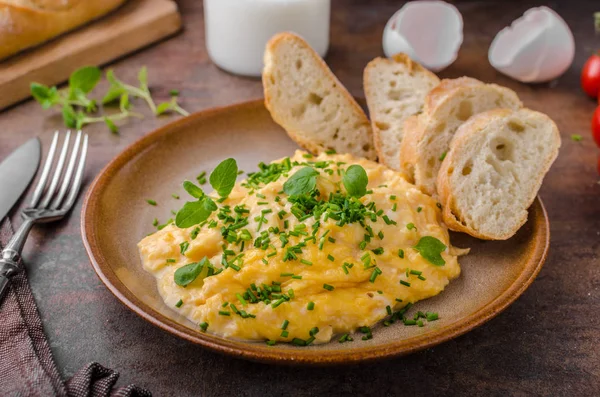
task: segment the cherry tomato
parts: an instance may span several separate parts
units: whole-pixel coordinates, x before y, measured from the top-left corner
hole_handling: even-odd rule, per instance
[[[600,90],[600,57],[598,54],[594,54],[587,60],[583,67],[581,74],[581,85],[584,91],[590,96],[595,98],[599,96],[598,95]]]
[[[599,176],[600,174],[600,156],[599,154],[598,159],[597,169]]]
[[[592,127],[592,133],[594,140],[598,146],[599,148],[600,146],[600,106],[598,106],[595,111],[593,115],[591,127]]]

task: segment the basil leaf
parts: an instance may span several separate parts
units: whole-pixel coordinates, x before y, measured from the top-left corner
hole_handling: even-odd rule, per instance
[[[238,168],[235,159],[230,158],[221,162],[213,171],[210,176],[209,181],[211,185],[218,193],[222,197],[227,197],[234,187],[237,178]]]
[[[32,95],[41,105],[44,109],[48,109],[59,102],[59,98],[56,86],[50,87],[41,84],[33,82],[30,86],[30,90]]]
[[[118,134],[118,128],[111,119],[106,116],[104,116],[104,121],[105,123],[113,134]]]
[[[443,266],[447,262],[442,258],[441,253],[446,250],[447,247],[441,241],[434,237],[430,236],[423,236],[419,241],[413,248],[419,252],[424,259],[433,264],[437,266]]]
[[[359,198],[365,195],[367,190],[368,181],[368,177],[363,167],[359,165],[351,165],[346,171],[342,179],[345,188],[349,195],[355,197]]]
[[[177,227],[184,228],[193,226],[206,220],[217,207],[215,203],[209,197],[205,197],[201,200],[191,202],[187,202],[182,209],[177,212],[175,223]]]
[[[180,286],[185,287],[195,280],[201,273],[203,269],[207,262],[207,258],[205,256],[200,262],[196,262],[188,264],[177,269],[174,274],[174,280],[176,284]]]
[[[101,70],[97,67],[92,66],[88,66],[79,69],[72,73],[69,79],[69,96],[72,100],[76,97],[75,92],[76,89],[86,94],[91,92],[101,78]]]
[[[193,197],[199,199],[201,199],[205,195],[201,188],[197,186],[193,183],[190,181],[186,180],[183,184],[184,189]]]
[[[77,127],[77,123],[78,117],[76,113],[73,108],[69,105],[65,104],[62,109],[63,120],[64,120],[66,126],[71,128],[75,128]]]
[[[300,195],[312,192],[316,187],[316,178],[319,174],[319,172],[309,166],[302,168],[295,173],[284,183],[283,188],[285,193],[291,196],[296,195]]]

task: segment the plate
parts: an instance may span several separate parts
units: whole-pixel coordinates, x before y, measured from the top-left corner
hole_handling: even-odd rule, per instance
[[[158,293],[153,276],[142,269],[136,244],[145,235],[155,230],[151,223],[157,217],[161,222],[171,217],[170,210],[178,210],[186,196],[181,184],[184,179],[193,180],[201,171],[213,169],[223,158],[234,157],[243,171],[254,171],[259,161],[267,162],[293,154],[298,147],[271,118],[262,101],[258,100],[226,107],[203,111],[169,124],[145,136],[130,146],[105,167],[87,192],[82,211],[82,234],[84,243],[94,269],[107,288],[126,306],[151,323],[174,335],[216,351],[247,359],[270,363],[333,364],[372,361],[405,354],[436,345],[465,333],[494,317],[520,296],[536,277],[546,257],[549,244],[549,229],[547,215],[538,197],[529,210],[529,220],[514,237],[506,241],[482,241],[463,234],[453,233],[450,239],[456,247],[471,247],[471,253],[459,259],[463,273],[438,296],[416,303],[415,310],[439,312],[440,319],[423,327],[405,326],[399,322],[387,327],[375,326],[372,340],[362,341],[359,336],[352,342],[341,344],[335,340],[329,344],[300,347],[284,344],[268,346],[264,343],[233,340],[198,331],[198,326],[165,305]],[[156,207],[147,204],[146,198],[158,201]],[[173,199],[172,193],[180,193],[182,200]]]

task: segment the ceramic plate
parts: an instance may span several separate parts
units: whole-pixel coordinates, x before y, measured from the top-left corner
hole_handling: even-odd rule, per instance
[[[435,345],[460,335],[484,323],[499,313],[522,294],[534,279],[545,260],[549,242],[549,226],[543,205],[538,198],[529,210],[529,220],[512,239],[501,242],[481,241],[462,234],[451,234],[452,245],[472,248],[470,254],[459,259],[463,273],[438,296],[416,303],[415,310],[439,312],[440,319],[423,327],[405,326],[399,322],[387,327],[375,326],[373,340],[363,341],[358,336],[353,342],[341,344],[335,340],[329,344],[300,347],[283,344],[268,346],[264,343],[252,343],[226,339],[207,333],[198,332],[198,326],[165,305],[157,291],[154,278],[142,269],[136,245],[143,236],[155,230],[152,224],[155,217],[162,221],[171,217],[170,211],[178,209],[184,201],[171,198],[172,192],[186,197],[180,183],[186,179],[193,180],[200,171],[213,169],[223,158],[234,157],[245,172],[255,170],[259,161],[267,162],[293,154],[297,146],[271,118],[260,100],[227,107],[204,111],[179,120],[147,135],[129,147],[105,167],[87,193],[82,212],[82,230],[83,240],[95,271],[110,291],[129,308],[156,326],[187,340],[217,351],[252,360],[276,363],[331,364],[370,361],[402,355]],[[156,200],[160,206],[154,207],[146,203],[147,197]]]

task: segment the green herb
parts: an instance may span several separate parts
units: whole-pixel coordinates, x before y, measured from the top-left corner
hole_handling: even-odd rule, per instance
[[[179,91],[175,89],[173,89],[169,91],[169,95],[173,96],[177,96],[179,95]]]
[[[439,240],[437,238],[430,236],[423,236],[419,241],[413,248],[421,254],[421,256],[429,262],[437,266],[441,266],[445,265],[445,261],[440,254],[448,248]]]
[[[410,287],[411,285],[410,283],[403,280],[400,280],[400,284],[404,285],[405,286]]]
[[[315,304],[315,303],[311,301],[307,305],[307,310],[311,311],[314,310]]]
[[[327,259],[333,262],[334,260],[335,262],[335,258],[330,254],[328,254]]]
[[[417,211],[419,214],[422,210],[422,207],[418,206],[420,207],[417,207]]]
[[[329,149],[324,152],[328,155],[336,154],[336,150],[334,149]]]
[[[285,193],[290,196],[303,195],[312,192],[316,187],[316,177],[320,174],[314,168],[306,166],[302,168],[295,173],[284,183],[283,188]]]
[[[172,111],[178,113],[183,116],[187,116],[190,114],[179,105],[177,96],[172,96],[170,100],[166,102],[163,102],[157,105],[155,113],[156,115],[160,115]]]
[[[172,258],[168,258],[167,260],[166,258],[166,263],[175,263],[176,261],[176,260]]]
[[[180,199],[180,196],[176,194],[172,194],[172,197],[175,199]]]
[[[282,324],[281,328],[282,330],[286,330],[289,324],[289,321],[288,320],[284,320],[284,322]]]
[[[217,207],[215,203],[207,195],[203,199],[192,202],[187,202],[177,213],[175,221],[177,227],[184,228],[190,227],[206,220]]]
[[[177,305],[174,305],[178,308],[182,306],[183,302],[181,299],[175,304]]]
[[[334,286],[327,284],[323,284],[323,288],[329,291],[333,291],[334,290]]]
[[[200,229],[199,227],[195,227],[190,234],[190,238],[193,240],[197,237],[200,231]]]
[[[226,311],[218,311],[218,314],[224,316],[230,316],[230,312]]]
[[[181,254],[185,254],[189,246],[189,242],[185,241],[180,244],[180,250]]]
[[[425,314],[427,321],[435,321],[439,319],[438,313],[432,312],[426,312]]]
[[[371,250],[374,254],[379,255],[383,254],[384,250],[382,247],[378,247],[380,248],[373,249]]]
[[[212,172],[209,179],[211,185],[221,197],[228,197],[234,186],[236,181],[238,168],[235,159],[229,158],[220,163]]]
[[[357,164],[349,166],[342,178],[342,182],[349,196],[355,197],[359,198],[365,195],[367,191],[366,189],[368,184],[368,177],[363,167]]]
[[[187,180],[183,182],[183,186],[186,191],[190,195],[195,198],[200,199],[205,196],[205,195],[202,189],[195,185],[193,182]]]
[[[572,134],[571,137],[572,140],[578,142],[582,141],[582,136],[578,134]]]
[[[382,274],[382,270],[377,267],[376,266],[372,273],[369,280],[372,283],[374,283],[377,277],[378,276]]]
[[[447,154],[446,150],[445,152],[444,152],[440,155],[439,160],[442,161],[444,160]]]
[[[207,329],[209,325],[207,322],[203,322],[199,324],[199,326],[201,329],[201,330],[205,332]]]
[[[398,255],[400,258],[404,258],[405,254],[404,255],[404,251],[403,249],[399,249],[398,251]]]
[[[417,229],[415,225],[413,224],[415,223],[410,223],[406,225],[407,229],[410,230]]]
[[[183,266],[176,270],[174,274],[174,280],[176,284],[180,286],[185,287],[195,280],[199,276],[203,269],[209,262],[205,256],[200,262],[196,262]]]
[[[157,204],[157,202],[156,201],[151,199],[147,199],[146,202],[151,205],[154,206],[158,205]]]

